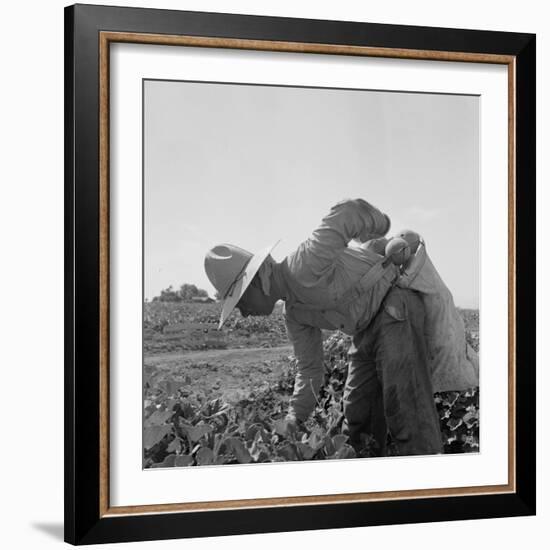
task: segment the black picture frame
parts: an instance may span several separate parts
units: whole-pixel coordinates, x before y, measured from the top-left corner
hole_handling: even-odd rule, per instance
[[[86,5],[65,7],[65,494],[65,541],[74,544],[85,544],[331,528],[535,515],[535,432],[535,250],[535,203],[535,83],[536,37],[530,34],[255,16]],[[100,236],[100,35],[102,31],[219,38],[379,48],[424,52],[455,52],[511,56],[515,74],[515,109],[513,142],[515,190],[515,260],[514,264],[515,286],[511,297],[515,318],[515,406],[513,410],[516,440],[515,451],[515,490],[506,493],[308,505],[296,505],[220,510],[118,515],[102,513],[100,490],[101,445],[100,438],[100,321],[101,315],[100,282],[101,249]]]

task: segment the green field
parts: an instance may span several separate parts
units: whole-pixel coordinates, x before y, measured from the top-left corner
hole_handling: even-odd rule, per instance
[[[361,450],[352,449],[340,432],[342,420],[342,392],[347,372],[346,354],[351,339],[339,332],[324,331],[326,383],[313,416],[298,433],[289,431],[283,420],[293,386],[295,363],[286,335],[282,309],[279,305],[271,316],[242,318],[236,310],[221,331],[217,330],[220,304],[172,303],[154,302],[144,304],[144,468],[298,460],[312,460],[366,457],[376,454],[371,442],[367,437]],[[478,390],[474,388],[468,392],[447,392],[435,395],[435,401],[439,411],[446,453],[478,451]],[[479,317],[477,310],[462,310],[468,340],[477,350]]]

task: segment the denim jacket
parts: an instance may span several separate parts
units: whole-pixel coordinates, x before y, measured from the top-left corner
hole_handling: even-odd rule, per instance
[[[392,264],[384,264],[382,256],[364,247],[348,246],[352,240],[362,243],[381,237],[389,230],[390,222],[387,216],[362,199],[342,201],[334,206],[309,238],[274,268],[274,276],[284,295],[286,327],[298,364],[294,393],[290,405],[290,412],[303,421],[314,409],[316,396],[323,382],[324,368],[323,364],[322,329],[339,330],[352,335],[366,327],[377,312],[383,299],[398,275],[397,268]]]
[[[461,390],[478,384],[478,355],[465,341],[464,325],[450,293],[430,261],[423,243],[404,273],[369,246],[389,231],[390,219],[373,206],[362,199],[342,201],[334,206],[309,238],[274,268],[274,276],[285,300],[285,318],[287,330],[297,361],[297,374],[289,413],[304,421],[313,410],[324,376],[323,350],[321,329],[338,330],[352,336],[366,328],[377,313],[384,298],[392,285],[415,290],[421,294],[426,312],[426,334],[434,391]],[[356,246],[349,242],[353,240],[366,244]]]

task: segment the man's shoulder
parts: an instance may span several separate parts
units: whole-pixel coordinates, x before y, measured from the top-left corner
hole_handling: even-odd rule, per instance
[[[283,270],[287,276],[292,276],[297,277],[303,269],[305,265],[305,260],[309,252],[311,252],[311,244],[309,238],[304,241],[293,251],[287,255],[283,261]]]

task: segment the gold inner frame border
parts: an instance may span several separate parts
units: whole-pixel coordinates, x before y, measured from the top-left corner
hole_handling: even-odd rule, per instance
[[[99,329],[100,373],[99,418],[100,436],[99,517],[271,507],[337,504],[394,500],[514,493],[516,489],[516,343],[515,334],[516,244],[515,237],[516,215],[515,207],[516,201],[515,139],[516,131],[516,58],[510,55],[408,49],[242,39],[102,31],[99,34],[99,96],[99,151],[100,155],[99,178],[99,203],[100,325]],[[508,308],[508,413],[508,483],[503,485],[339,494],[183,503],[159,504],[111,507],[109,497],[109,405],[110,401],[109,380],[109,222],[110,217],[109,194],[109,124],[110,116],[109,93],[110,71],[110,43],[126,43],[303,53],[462,62],[486,63],[507,65],[508,71]]]

